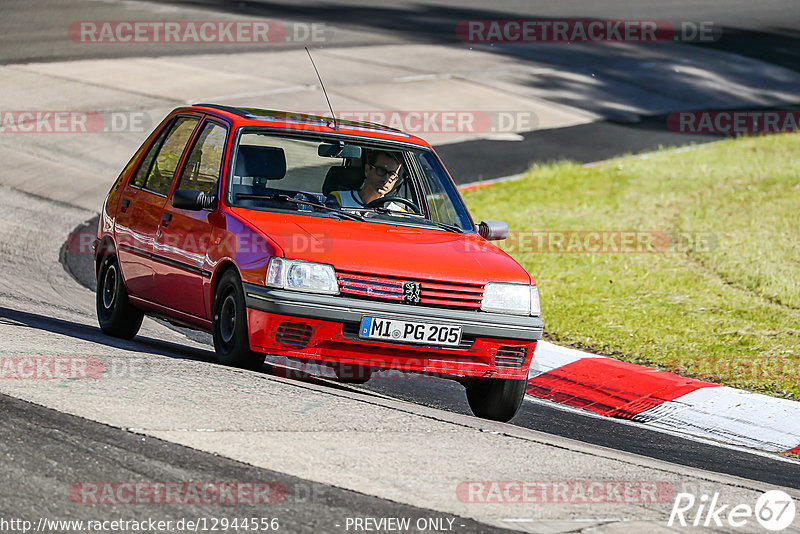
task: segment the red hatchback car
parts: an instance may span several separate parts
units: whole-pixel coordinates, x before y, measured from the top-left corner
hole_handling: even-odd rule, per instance
[[[465,386],[470,407],[477,416],[506,421],[514,416],[523,400],[529,366],[543,330],[537,288],[528,271],[488,240],[506,238],[508,226],[498,221],[473,222],[452,180],[432,148],[424,140],[380,125],[258,109],[202,104],[175,109],[154,131],[130,161],[112,187],[103,207],[96,241],[97,313],[101,328],[106,334],[130,339],[137,334],[144,313],[212,333],[217,357],[221,363],[257,370],[269,354],[326,364],[343,380],[366,382],[374,369],[398,369],[456,379]]]

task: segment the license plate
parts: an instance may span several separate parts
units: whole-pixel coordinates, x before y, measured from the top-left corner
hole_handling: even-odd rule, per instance
[[[457,346],[461,343],[462,327],[445,324],[409,322],[383,318],[369,317],[362,317],[359,335],[362,338],[375,339],[387,341],[447,346]]]

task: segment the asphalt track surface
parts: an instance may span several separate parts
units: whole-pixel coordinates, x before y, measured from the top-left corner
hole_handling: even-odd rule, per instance
[[[476,0],[460,2],[418,2],[404,1],[381,4],[365,1],[320,2],[311,6],[302,1],[273,2],[257,0],[236,3],[235,8],[223,0],[178,0],[170,3],[185,6],[198,6],[235,14],[311,21],[320,20],[359,30],[374,31],[407,41],[460,44],[453,30],[460,21],[478,19],[561,18],[656,19],[678,23],[682,21],[711,21],[724,28],[718,40],[697,45],[755,58],[800,72],[800,10],[797,3],[790,0],[754,3],[720,0],[709,2],[676,1],[635,3],[621,0],[548,2],[520,0],[493,4]],[[664,116],[653,116],[625,122],[604,121],[566,128],[528,132],[521,142],[489,141],[484,140],[451,144],[436,148],[451,173],[466,182],[492,179],[524,172],[534,163],[570,160],[584,163],[601,160],[622,154],[645,152],[659,148],[707,142],[722,138],[717,135],[688,135],[668,131]]]
[[[121,44],[98,47],[70,42],[64,31],[64,21],[137,19],[142,20],[208,19],[208,9],[225,17],[254,17],[336,25],[336,47],[397,43],[461,44],[453,30],[460,21],[473,19],[556,18],[586,18],[665,20],[671,23],[709,21],[722,30],[718,39],[711,42],[689,42],[687,46],[701,46],[749,57],[800,72],[800,8],[795,0],[774,0],[755,3],[744,0],[716,0],[702,3],[682,0],[633,4],[625,0],[547,2],[520,0],[488,4],[479,0],[458,2],[402,1],[383,4],[362,0],[329,1],[310,4],[304,1],[273,2],[257,0],[230,2],[223,0],[149,0],[126,2],[122,11],[117,3],[101,0],[74,2],[67,0],[7,0],[0,11],[0,64],[94,58],[175,55],[234,51],[277,50],[301,47],[304,43],[291,42],[252,46],[210,43],[202,45]],[[534,163],[568,160],[586,163],[628,153],[640,153],[658,148],[708,142],[724,137],[719,135],[685,134],[668,131],[664,116],[643,116],[621,122],[603,121],[572,127],[528,132],[517,142],[482,140],[450,144],[437,148],[448,169],[463,182],[486,180],[522,173]],[[164,9],[154,17],[151,9],[154,4]],[[522,54],[512,48],[497,53]]]
[[[1,471],[0,514],[5,517],[71,514],[72,518],[118,515],[118,510],[78,509],[63,501],[63,487],[77,479],[208,480],[275,480],[288,488],[286,509],[294,515],[282,514],[288,531],[326,531],[331,523],[347,516],[431,516],[426,511],[321,484],[317,484],[88,421],[0,395],[4,439],[0,440],[0,455],[14,461]],[[800,15],[795,2],[754,3],[717,1],[692,10],[689,2],[665,2],[651,7],[648,13],[636,13],[623,1],[592,2],[588,9],[579,2],[561,2],[556,13],[544,3],[514,2],[502,7],[484,8],[480,2],[394,3],[391,8],[356,2],[323,2],[312,7],[300,2],[238,2],[232,6],[226,2],[197,0],[167,3],[187,8],[198,6],[238,14],[328,21],[354,28],[352,45],[381,39],[451,43],[453,23],[468,18],[510,18],[529,15],[535,5],[540,16],[602,16],[608,18],[664,18],[670,20],[716,20],[733,28],[719,42],[700,45],[716,47],[800,70]],[[682,438],[527,400],[512,424],[683,465],[793,488],[800,488],[800,463]],[[441,147],[442,157],[454,171],[463,166],[486,165],[477,171],[480,178],[492,178],[523,171],[531,161],[512,157],[523,145],[539,162],[565,158],[587,162],[627,152],[637,152],[657,147],[707,141],[713,138],[678,136],[662,129],[663,120],[645,118],[635,123],[603,123],[525,134],[522,144],[482,141],[480,146],[507,152],[502,168],[490,165],[468,142]],[[26,31],[25,25],[7,16],[0,26],[12,24],[23,32],[2,31],[2,62],[39,61],[97,56],[96,49],[68,50],[58,46],[58,39],[47,39],[64,20],[113,19],[115,7],[99,1],[92,8],[63,1],[39,3],[11,2],[21,18],[37,25],[38,31]],[[467,413],[463,390],[456,382],[421,378],[405,380],[376,380],[353,389],[374,392],[458,413]],[[82,327],[2,307],[0,318],[28,324],[35,328],[61,329],[77,337],[99,337],[99,331],[85,332]],[[207,508],[158,509],[159,519],[219,515],[225,511]],[[108,55],[159,55],[158,50],[127,47]],[[84,285],[92,286],[91,276],[74,263],[69,268]],[[494,532],[493,528],[458,518],[467,531]],[[189,357],[207,358],[207,354],[185,349]],[[323,495],[315,501],[307,496]]]
[[[275,505],[238,505],[235,509],[223,504],[165,504],[150,512],[118,506],[108,514],[111,518],[132,521],[152,517],[160,521],[217,517],[264,517],[279,518],[280,530],[284,532],[328,532],[341,529],[348,517],[405,517],[414,522],[431,516],[429,511],[254,467],[222,457],[199,452],[189,448],[142,436],[28,403],[0,394],[0,411],[3,415],[4,439],[0,441],[0,456],[9,460],[10,469],[0,469],[0,482],[3,488],[0,517],[16,517],[82,520],[95,520],[102,516],[101,505],[65,503],[64,488],[72,486],[76,481],[148,481],[171,482],[196,481],[243,481],[273,484]],[[508,532],[476,521],[440,513],[439,517],[451,519],[460,532]]]
[[[231,2],[224,0],[148,0],[120,3],[100,0],[79,2],[64,0],[5,0],[4,20],[0,21],[2,52],[0,63],[43,61],[105,57],[131,57],[161,55],[167,47],[131,44],[99,49],[84,45],[65,46],[64,21],[137,19],[137,14],[146,13],[153,19],[174,20],[185,18],[197,8],[234,16],[327,23],[352,31],[347,43],[351,45],[372,44],[386,40],[448,44],[459,44],[454,28],[461,20],[482,19],[590,18],[665,20],[674,23],[682,21],[710,21],[724,29],[719,40],[698,44],[760,59],[800,71],[800,10],[794,0],[769,0],[757,3],[744,0],[715,0],[702,2],[683,0],[632,3],[626,0],[603,0],[599,1],[569,0],[555,3],[542,0],[514,0],[490,3],[481,0],[415,1],[403,0],[380,4],[367,0],[330,0],[310,3],[302,0],[267,1],[261,0],[246,0]],[[168,52],[192,54],[229,50],[225,44],[208,44],[200,48],[190,45],[180,50],[169,44]],[[253,50],[274,50],[276,46],[299,47],[301,43],[254,45]],[[164,11],[154,18],[152,12],[136,6],[148,4],[164,5]]]

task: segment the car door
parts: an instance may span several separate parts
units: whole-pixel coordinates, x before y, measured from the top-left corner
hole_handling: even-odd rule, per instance
[[[210,303],[205,303],[203,287],[204,279],[211,277],[206,265],[206,256],[213,225],[213,219],[216,209],[195,211],[176,208],[168,201],[163,209],[156,237],[154,255],[155,279],[159,303],[184,313],[201,318],[210,318]],[[229,129],[224,123],[206,119],[193,142],[173,191],[179,189],[201,191],[208,195],[217,197],[219,181],[225,154]]]
[[[122,193],[116,223],[116,233],[120,266],[129,292],[133,296],[152,301],[156,297],[157,289],[154,283],[154,269],[152,257],[156,236],[164,206],[176,169],[190,138],[200,119],[196,117],[179,116],[171,121],[156,138]]]

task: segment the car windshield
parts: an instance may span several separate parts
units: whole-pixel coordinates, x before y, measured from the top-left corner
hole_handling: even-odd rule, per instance
[[[268,131],[249,129],[240,133],[225,194],[225,202],[233,207],[272,211],[292,211],[310,215],[337,216],[375,222],[428,227],[457,232],[474,231],[474,225],[460,196],[435,154],[430,150],[383,144],[374,140],[332,138],[323,136],[287,136]]]

